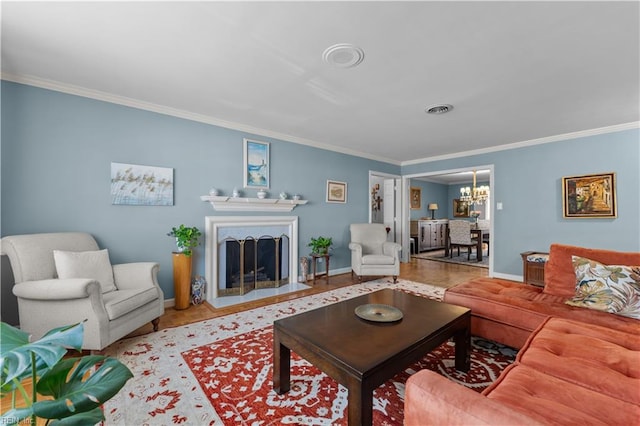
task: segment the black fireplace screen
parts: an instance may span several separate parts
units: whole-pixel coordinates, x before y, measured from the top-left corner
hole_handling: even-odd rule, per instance
[[[276,288],[289,283],[289,239],[285,234],[279,237],[263,236],[256,239],[250,236],[240,240],[232,238],[227,238],[220,243],[221,247],[219,263],[221,272],[218,295],[222,296],[229,295],[243,295],[252,290],[262,288]]]

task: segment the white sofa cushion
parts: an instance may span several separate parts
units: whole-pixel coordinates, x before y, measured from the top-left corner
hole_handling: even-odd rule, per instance
[[[114,280],[112,267],[109,259],[108,248],[103,250],[78,252],[58,250],[53,250],[53,255],[58,276],[60,279],[79,278],[85,278],[94,279],[100,283],[103,293],[111,292],[117,289]]]
[[[143,288],[128,290],[120,290],[104,294],[103,297],[105,304],[105,308],[110,321],[114,320],[130,312],[135,310],[149,302],[158,299],[159,295],[157,290],[154,286],[149,288]]]
[[[395,258],[391,256],[381,255],[366,255],[362,257],[362,265],[394,265],[395,262]]]

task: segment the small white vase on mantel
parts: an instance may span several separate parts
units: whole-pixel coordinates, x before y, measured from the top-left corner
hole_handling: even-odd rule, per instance
[[[262,199],[266,198],[268,192],[263,189],[259,189],[257,193],[257,197],[260,199]]]

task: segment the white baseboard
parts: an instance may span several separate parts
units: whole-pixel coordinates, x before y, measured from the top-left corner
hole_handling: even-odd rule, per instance
[[[493,277],[508,280],[520,282],[523,282],[523,276],[519,275],[505,274],[493,272]]]
[[[334,269],[330,269],[329,274],[329,276],[339,275],[341,274],[348,273],[352,270],[351,269],[350,267],[346,267],[344,268]],[[306,281],[311,281],[313,280],[313,276],[310,272],[307,276]],[[299,282],[301,282],[302,276],[298,277]],[[319,272],[324,274],[324,271]]]

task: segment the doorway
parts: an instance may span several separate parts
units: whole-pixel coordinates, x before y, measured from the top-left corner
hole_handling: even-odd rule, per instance
[[[383,223],[388,230],[388,241],[401,243],[403,231],[402,210],[402,194],[401,187],[402,181],[401,176],[371,171],[369,173],[369,223]]]
[[[481,179],[482,183],[488,185],[491,198],[483,205],[483,217],[489,220],[489,253],[494,253],[495,231],[495,221],[493,196],[494,192],[494,165],[479,165],[464,168],[417,173],[403,176],[401,187],[404,201],[402,207],[403,229],[406,231],[402,233],[401,242],[403,249],[403,262],[408,262],[410,258],[410,223],[412,216],[416,216],[417,212],[411,209],[409,197],[411,187],[419,180],[427,180],[433,182],[439,182],[452,188],[443,205],[437,207],[443,212],[438,214],[439,218],[453,219],[453,199],[457,198],[455,193],[459,194],[459,186],[472,186],[473,171],[485,170],[487,174],[483,174]],[[494,256],[489,256],[489,276],[493,275]],[[422,211],[423,216],[431,216],[433,212]],[[431,199],[427,198],[426,202],[430,204]]]

